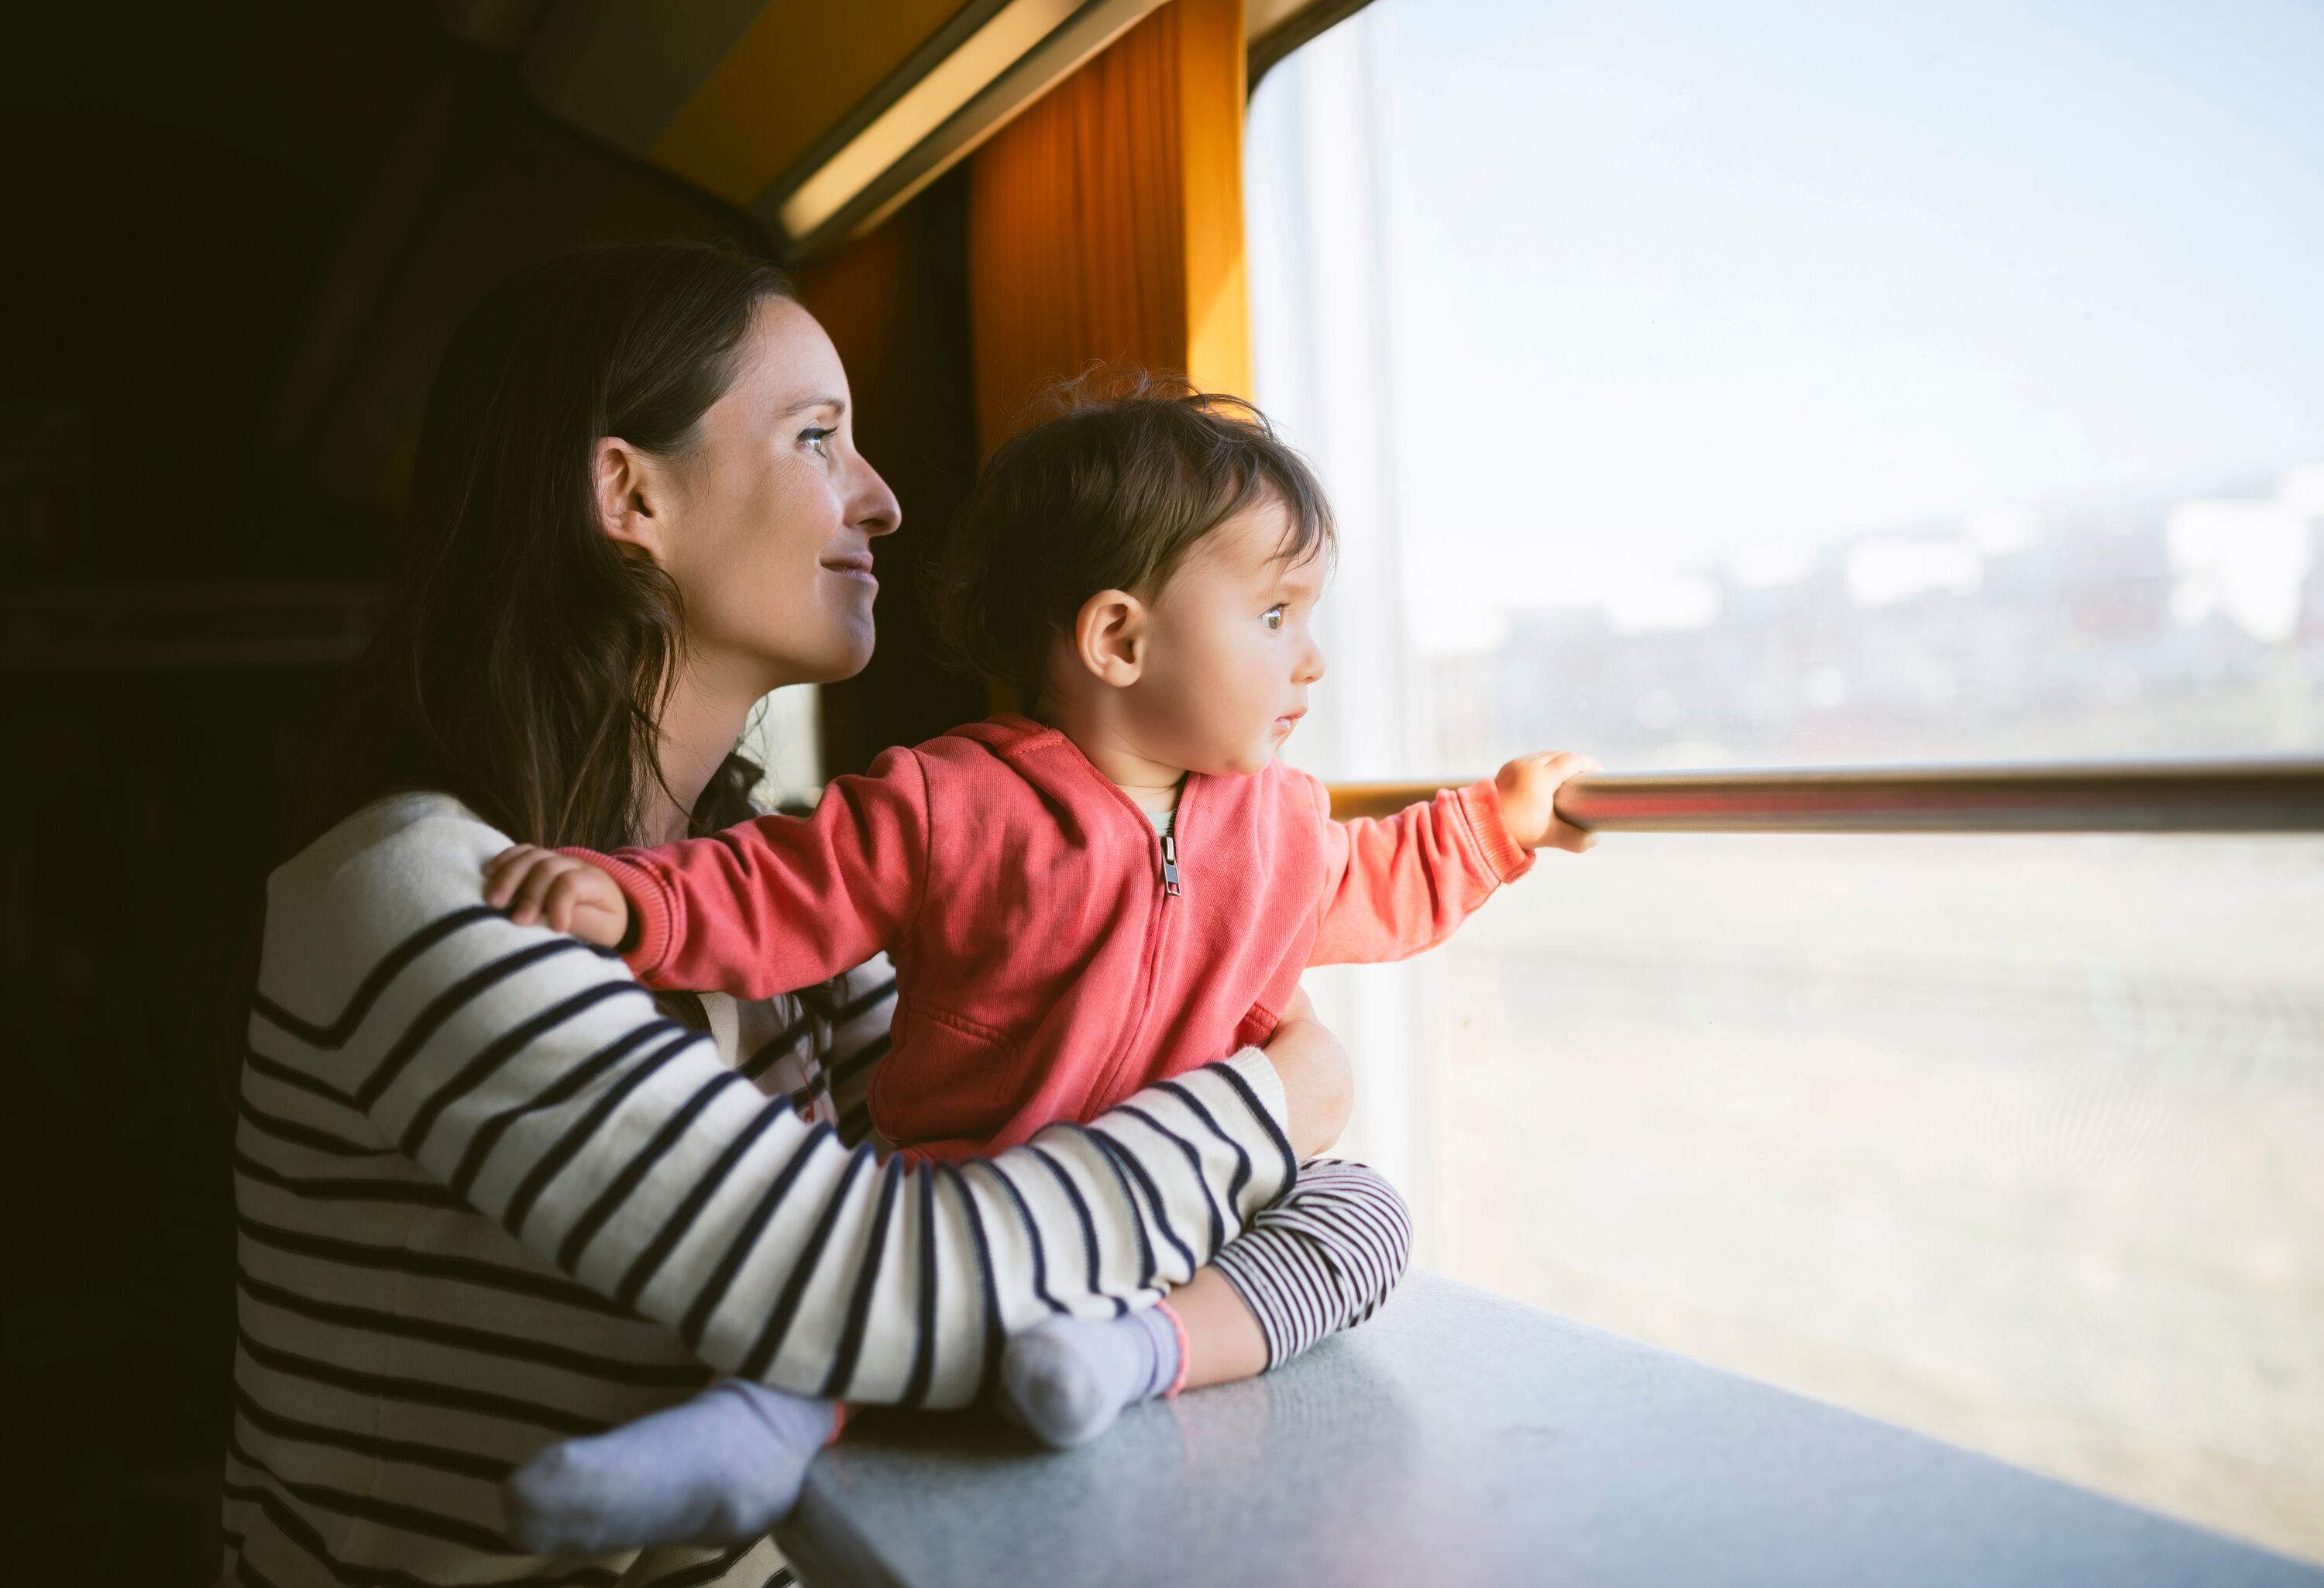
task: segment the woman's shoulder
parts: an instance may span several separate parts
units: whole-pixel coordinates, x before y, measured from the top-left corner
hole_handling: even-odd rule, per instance
[[[450,795],[414,791],[383,798],[353,813],[279,866],[267,881],[265,937],[269,957],[322,956],[371,958],[458,910],[482,909],[482,866],[511,840]]]
[[[447,871],[473,872],[512,841],[451,795],[429,790],[389,795],[355,811],[279,866],[270,880],[271,891],[327,891],[340,887],[392,888],[400,883],[427,887],[429,879]]]

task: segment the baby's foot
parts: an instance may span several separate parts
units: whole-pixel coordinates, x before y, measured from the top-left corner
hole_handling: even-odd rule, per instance
[[[1176,1319],[1165,1305],[1115,1319],[1093,1322],[1058,1318],[1038,1325],[1009,1341],[1002,1362],[999,1406],[1003,1414],[1055,1448],[1066,1448],[1086,1442],[1107,1429],[1123,1408],[1170,1392],[1180,1380],[1184,1352]]]
[[[595,1554],[672,1543],[735,1543],[758,1537],[788,1514],[797,1499],[807,1464],[834,1434],[838,1415],[834,1402],[793,1396],[751,1382],[724,1379],[694,1399],[595,1436],[571,1440],[547,1448],[512,1477],[505,1491],[512,1536],[526,1548],[543,1554]]]

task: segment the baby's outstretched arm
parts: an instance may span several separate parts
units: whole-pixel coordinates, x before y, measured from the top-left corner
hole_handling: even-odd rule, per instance
[[[606,854],[519,845],[497,856],[487,869],[486,898],[521,926],[541,922],[601,946],[618,948],[638,979],[650,988],[719,992],[758,1000],[826,979],[882,950],[899,948],[929,884],[927,780],[915,752],[900,748],[883,752],[867,773],[835,779],[812,814],[761,816],[707,836]]]
[[[1521,757],[1506,764],[1495,778],[1439,793],[1386,819],[1331,820],[1328,792],[1317,782],[1313,789],[1325,839],[1325,872],[1311,964],[1375,963],[1405,958],[1442,942],[1499,887],[1530,870],[1537,849],[1554,847],[1579,853],[1594,844],[1592,836],[1557,816],[1555,793],[1566,780],[1598,765],[1587,756],[1557,751]]]

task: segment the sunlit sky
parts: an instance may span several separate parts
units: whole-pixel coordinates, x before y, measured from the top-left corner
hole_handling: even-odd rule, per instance
[[[2324,457],[2324,5],[2281,1],[1914,5],[1796,0],[1752,6],[1694,0],[1380,0],[1348,27],[1365,30],[1392,377],[1382,392],[1401,522],[1446,554],[1412,565],[1423,631],[1457,628],[1479,605],[1597,596],[1641,569],[1698,568],[1741,549],[2117,491],[2190,492]],[[1268,83],[1253,106],[1253,205],[1286,202],[1277,133],[1290,97]],[[1270,263],[1254,225],[1254,271]]]

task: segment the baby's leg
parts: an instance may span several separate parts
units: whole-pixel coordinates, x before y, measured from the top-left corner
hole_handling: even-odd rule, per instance
[[[1363,1321],[1385,1300],[1406,1267],[1410,1247],[1409,1218],[1401,1198],[1383,1177],[1360,1163],[1320,1159],[1305,1165],[1292,1190],[1256,1216],[1250,1227],[1159,1306],[1112,1321],[1050,1320],[1013,1337],[1003,1358],[999,1402],[1002,1411],[1054,1446],[1077,1445],[1103,1431],[1126,1406],[1191,1388],[1248,1378],[1287,1361],[1326,1334]]]
[[[1408,1263],[1412,1236],[1408,1211],[1399,1194],[1383,1177],[1360,1162],[1323,1159],[1305,1164],[1294,1189],[1256,1216],[1249,1232],[1217,1253],[1213,1265],[1237,1292],[1265,1335],[1265,1371],[1278,1367],[1326,1336],[1365,1321],[1387,1300]],[[1222,1371],[1217,1378],[1198,1378],[1190,1371],[1189,1387],[1251,1375]],[[1194,1366],[1203,1365],[1199,1348]]]
[[[590,1554],[671,1543],[733,1543],[756,1538],[789,1513],[812,1457],[836,1435],[841,1415],[835,1402],[795,1396],[746,1380],[727,1379],[689,1401],[595,1436],[551,1445],[513,1474],[505,1491],[512,1536],[526,1547],[542,1554]]]

